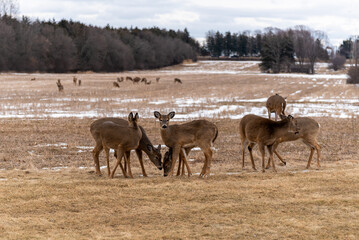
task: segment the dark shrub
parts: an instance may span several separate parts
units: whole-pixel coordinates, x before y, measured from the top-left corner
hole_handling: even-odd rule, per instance
[[[331,62],[329,66],[329,69],[333,69],[335,71],[345,68],[345,66],[346,58],[344,56],[340,55],[336,55],[335,57],[331,59]]]
[[[350,67],[347,74],[348,76],[347,80],[347,84],[359,84],[359,67]]]

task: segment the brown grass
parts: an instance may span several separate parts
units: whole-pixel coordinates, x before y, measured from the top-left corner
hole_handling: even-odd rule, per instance
[[[17,112],[34,113],[34,117],[0,119],[0,239],[89,239],[314,239],[359,239],[359,198],[358,125],[356,117],[344,119],[325,117],[315,118],[321,125],[321,132],[318,140],[322,147],[322,169],[304,171],[310,149],[300,142],[285,143],[279,146],[279,152],[288,162],[287,166],[278,166],[276,175],[271,169],[263,173],[251,171],[248,154],[246,158],[246,168],[242,171],[240,167],[240,143],[238,131],[239,120],[228,119],[225,112],[210,120],[216,123],[219,129],[219,135],[215,143],[215,151],[210,179],[200,179],[196,176],[164,178],[161,173],[145,156],[145,167],[150,177],[143,179],[137,158],[132,154],[134,179],[124,179],[119,172],[115,179],[95,176],[90,146],[95,145],[89,131],[89,125],[96,118],[114,113],[138,110],[141,116],[154,110],[166,111],[171,110],[185,114],[215,105],[239,104],[235,102],[211,102],[210,98],[239,97],[247,99],[268,97],[270,91],[278,92],[285,96],[302,89],[302,93],[290,95],[289,102],[307,96],[329,96],[334,94],[352,98],[358,95],[359,88],[338,83],[334,80],[327,80],[328,86],[314,87],[310,79],[255,75],[259,70],[252,66],[244,70],[254,75],[212,74],[183,74],[155,71],[132,72],[121,74],[75,74],[83,82],[83,86],[77,87],[72,84],[72,74],[38,74],[35,81],[30,81],[32,75],[1,74],[0,104],[3,114],[10,113],[8,107],[15,107]],[[153,82],[155,77],[161,77],[160,83],[147,86],[124,82],[119,90],[111,87],[117,76],[144,76]],[[43,117],[49,110],[57,111],[84,112],[99,109],[95,118],[61,118]],[[143,118],[139,120],[154,144],[162,143],[157,125],[154,118]],[[198,173],[203,166],[203,154],[199,151],[194,151],[189,155],[192,172]],[[180,98],[205,98],[209,101],[178,108],[175,101]],[[55,83],[60,77],[65,87],[65,93],[58,93]],[[139,102],[118,103],[117,99],[144,99]],[[232,71],[232,65],[223,63],[216,69]],[[179,77],[185,82],[181,86],[173,84],[173,77]],[[242,103],[249,108],[260,107],[264,103]],[[167,70],[190,69],[194,66],[174,66]],[[101,165],[105,165],[104,155],[100,154]],[[166,100],[164,104],[150,104],[160,100]],[[46,102],[51,105],[35,105]],[[99,101],[88,102],[90,98]],[[243,110],[235,110],[235,115]],[[255,163],[259,167],[258,156]],[[312,166],[316,164],[315,157]]]

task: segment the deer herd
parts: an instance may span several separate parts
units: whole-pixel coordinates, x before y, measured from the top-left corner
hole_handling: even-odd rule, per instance
[[[116,118],[102,118],[93,122],[90,127],[90,131],[96,143],[92,152],[97,176],[101,174],[99,160],[100,151],[105,150],[108,176],[113,179],[117,167],[120,166],[123,176],[133,178],[130,159],[130,151],[135,150],[141,166],[143,176],[147,176],[143,165],[142,150],[146,153],[153,164],[160,170],[164,170],[164,176],[173,176],[176,163],[178,158],[178,166],[177,175],[185,175],[185,167],[189,177],[192,173],[188,163],[187,156],[194,147],[199,147],[204,155],[204,163],[199,177],[209,177],[213,154],[213,145],[218,135],[218,127],[213,123],[206,120],[195,120],[181,124],[170,124],[171,119],[175,117],[175,111],[165,114],[155,111],[154,116],[159,122],[160,134],[163,142],[168,148],[162,160],[161,145],[154,147],[147,136],[145,131],[137,122],[139,118],[138,113],[130,113],[127,120]],[[256,170],[253,155],[253,149],[256,144],[261,154],[262,173],[271,166],[276,173],[274,154],[276,155],[285,166],[286,163],[276,150],[280,143],[301,139],[310,149],[310,156],[306,167],[309,169],[315,149],[317,153],[317,168],[320,168],[320,147],[317,141],[320,125],[313,119],[306,117],[295,118],[291,115],[285,116],[286,99],[276,94],[268,98],[266,104],[269,119],[252,114],[246,115],[239,121],[239,133],[241,142],[242,162],[242,169],[244,169],[245,150],[248,149],[253,170]],[[117,161],[111,173],[109,164],[110,149],[113,149]],[[265,164],[265,149],[267,149],[269,156],[267,164]],[[271,112],[275,112],[275,120],[271,120]],[[124,164],[121,163],[124,158]]]

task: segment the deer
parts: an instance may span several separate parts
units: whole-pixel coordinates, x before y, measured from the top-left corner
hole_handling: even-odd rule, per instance
[[[124,119],[111,117],[107,117],[96,120],[91,124],[90,129],[91,134],[95,140],[96,144],[92,152],[95,165],[96,173],[97,175],[101,175],[99,164],[99,155],[103,149],[101,134],[101,128],[103,123],[108,122],[112,122],[116,124],[124,127],[128,126],[128,121]],[[154,147],[149,139],[146,134],[145,130],[140,126],[139,127],[142,133],[142,136],[140,140],[138,148],[135,150],[141,166],[142,174],[145,177],[147,177],[146,171],[145,171],[142,159],[142,151],[146,153],[153,164],[160,170],[162,170],[162,166],[161,157],[162,159],[161,150],[161,144],[156,148]],[[107,168],[108,176],[110,176],[110,169],[109,162],[107,162]],[[130,159],[130,152],[128,151],[124,154],[126,154],[126,158]],[[115,151],[115,156],[117,159],[117,155]],[[125,163],[125,171],[127,165]]]
[[[147,81],[147,79],[146,78],[142,78],[141,81],[142,82],[146,83]]]
[[[81,85],[82,82],[80,78],[78,81],[78,86],[82,86]]]
[[[284,118],[280,121],[275,121],[258,116],[256,115],[250,114],[244,116],[241,120],[239,126],[240,136],[241,140],[242,160],[242,169],[244,169],[244,164],[245,148],[248,146],[253,170],[256,170],[252,153],[252,150],[255,144],[257,143],[262,156],[262,172],[265,172],[265,164],[264,160],[265,156],[265,148],[267,147],[270,155],[270,159],[274,172],[276,172],[275,165],[273,159],[273,152],[274,146],[279,139],[283,137],[288,133],[299,134],[299,129],[297,121],[294,117],[290,115]]]
[[[126,79],[126,81],[133,81],[133,79],[131,77],[127,76]]]
[[[137,112],[134,116],[132,112],[128,115],[128,126],[122,126],[111,121],[106,121],[102,123],[98,129],[102,145],[103,148],[106,154],[106,160],[109,167],[109,151],[111,148],[115,150],[117,157],[117,161],[115,166],[109,176],[111,178],[113,178],[115,173],[119,164],[125,178],[128,177],[124,168],[121,163],[122,158],[124,157],[128,168],[129,177],[133,178],[132,172],[131,170],[130,159],[126,157],[126,152],[133,150],[138,148],[140,141],[142,137],[142,132],[137,123],[139,117]],[[99,173],[98,164],[99,163],[95,162],[96,166],[96,172]],[[94,156],[97,154],[93,151]]]
[[[271,113],[275,113],[275,121],[277,121],[277,116],[284,115],[285,115],[284,110],[285,112],[286,104],[286,98],[284,98],[281,96],[277,94],[271,96],[267,99],[266,106],[266,107],[268,111],[268,118],[271,119]]]
[[[141,79],[140,77],[136,77],[133,79],[133,83],[138,83],[142,80]]]
[[[206,120],[196,120],[183,124],[179,124],[169,125],[169,121],[175,116],[175,112],[173,111],[166,115],[162,114],[155,110],[154,115],[160,122],[160,129],[161,137],[166,146],[173,149],[172,160],[165,163],[163,163],[164,172],[164,176],[172,176],[173,174],[175,164],[180,154],[182,154],[184,158],[185,163],[187,162],[186,157],[185,149],[190,149],[197,146],[200,147],[205,157],[205,161],[201,172],[199,177],[209,177],[210,173],[210,169],[212,160],[212,152],[211,148],[218,135],[218,129],[216,125]]]
[[[178,83],[182,84],[182,82],[179,78],[175,78],[174,81],[174,83]]]
[[[273,151],[285,166],[286,163],[276,150],[276,149],[280,143],[290,141],[294,141],[300,139],[310,148],[310,154],[306,168],[309,169],[315,149],[317,153],[317,168],[320,169],[321,148],[317,140],[318,135],[320,130],[320,126],[318,122],[311,118],[305,117],[296,117],[297,124],[300,129],[299,134],[294,134],[289,132],[283,136],[277,139],[276,143],[273,147]],[[270,164],[270,160],[269,158],[266,168],[269,168]]]
[[[57,82],[56,82],[59,92],[62,92],[64,89],[63,84],[62,86],[61,81],[59,78]]]
[[[36,80],[35,76],[34,78],[31,78],[31,81],[35,81]]]
[[[180,152],[178,168],[176,176],[179,176],[181,173],[181,177],[185,175],[185,167],[187,168],[188,176],[189,177],[190,177],[192,173],[188,164],[187,160],[184,156],[188,156],[188,155],[192,148],[185,148],[183,153],[183,151]],[[165,172],[169,172],[168,171],[170,167],[168,163],[172,161],[172,156],[173,152],[172,148],[169,148],[167,152],[166,150],[163,160],[163,162],[166,167]],[[185,152],[185,155],[184,154]]]
[[[73,79],[73,83],[76,87],[77,83],[77,79],[74,75]]]
[[[120,86],[118,82],[114,81],[113,83],[113,87],[121,88],[120,87]]]
[[[123,82],[124,80],[124,78],[122,76],[121,78],[117,77],[117,82]]]
[[[156,83],[159,83],[160,77],[157,77],[156,79]]]
[[[147,81],[146,80],[145,85],[150,85],[151,83],[151,81]]]

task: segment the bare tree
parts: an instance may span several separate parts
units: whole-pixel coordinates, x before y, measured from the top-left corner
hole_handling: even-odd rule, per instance
[[[12,16],[16,16],[19,12],[19,4],[17,0],[0,0],[0,15],[4,16],[5,15]]]

